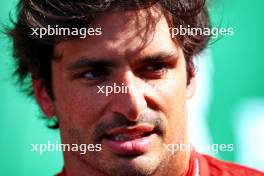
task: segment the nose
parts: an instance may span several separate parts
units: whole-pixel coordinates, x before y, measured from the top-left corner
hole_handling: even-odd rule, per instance
[[[147,104],[142,86],[144,86],[144,83],[131,72],[128,71],[119,78],[117,84],[122,87],[124,91],[120,92],[121,93],[114,94],[112,102],[112,112],[115,113],[120,113],[130,121],[137,121],[140,115],[144,110],[147,106]]]

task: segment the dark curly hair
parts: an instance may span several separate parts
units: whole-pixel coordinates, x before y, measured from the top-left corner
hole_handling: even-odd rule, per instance
[[[180,25],[184,27],[190,26],[194,28],[209,28],[210,24],[205,0],[73,0],[20,0],[17,7],[17,19],[13,28],[6,31],[13,41],[13,54],[17,64],[16,65],[15,75],[17,76],[20,83],[29,96],[33,94],[31,79],[41,79],[43,82],[47,91],[51,98],[53,99],[51,75],[51,60],[53,57],[54,45],[70,37],[51,36],[40,38],[36,36],[29,35],[33,32],[31,28],[39,28],[58,25],[59,27],[78,28],[87,27],[95,19],[99,16],[114,9],[121,10],[133,10],[144,9],[156,5],[161,6],[164,13],[167,13],[169,24],[174,28],[179,28]],[[183,50],[187,65],[188,78],[194,76],[193,69],[193,56],[197,54],[205,48],[209,40],[210,36],[202,35],[179,35],[175,37]]]

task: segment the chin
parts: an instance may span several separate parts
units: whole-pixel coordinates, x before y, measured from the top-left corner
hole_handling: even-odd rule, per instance
[[[148,153],[149,154],[145,154],[137,156],[117,156],[114,158],[109,159],[101,162],[105,164],[103,165],[108,167],[103,170],[110,176],[147,176],[151,175],[157,171],[160,167],[162,162],[160,161],[162,160],[161,156],[156,155]]]

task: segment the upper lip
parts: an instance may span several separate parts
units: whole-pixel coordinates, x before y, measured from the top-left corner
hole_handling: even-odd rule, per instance
[[[117,127],[110,130],[106,133],[106,136],[112,136],[121,134],[132,135],[150,133],[154,131],[155,126],[150,124],[138,124],[140,125],[125,127]]]

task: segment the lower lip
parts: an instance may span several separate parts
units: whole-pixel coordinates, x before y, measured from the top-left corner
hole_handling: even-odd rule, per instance
[[[108,139],[104,139],[103,142],[103,146],[104,146],[108,147],[111,151],[117,154],[126,155],[135,155],[142,154],[148,151],[150,145],[153,141],[156,134],[151,134],[151,135],[136,139],[129,141],[116,141]]]

